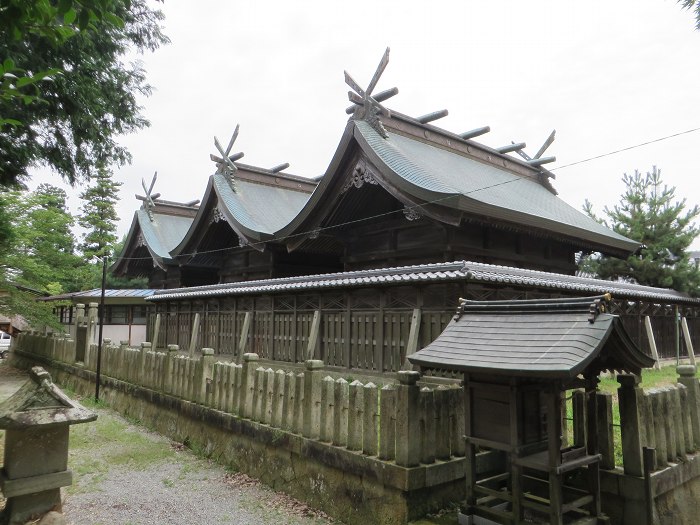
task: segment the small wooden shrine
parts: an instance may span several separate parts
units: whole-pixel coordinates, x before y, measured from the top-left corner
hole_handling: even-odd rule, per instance
[[[595,414],[598,377],[603,370],[641,374],[641,369],[652,366],[653,360],[641,352],[629,338],[618,317],[607,313],[608,295],[596,297],[519,301],[462,301],[458,313],[435,341],[408,358],[425,371],[435,369],[462,372],[464,377],[467,460],[466,504],[461,523],[553,523],[596,523],[605,519],[601,512],[596,417],[587,417],[587,437],[585,445],[562,447],[563,392],[576,388],[585,388],[588,414]],[[497,458],[495,470],[482,479],[476,477],[476,451],[490,450]]]

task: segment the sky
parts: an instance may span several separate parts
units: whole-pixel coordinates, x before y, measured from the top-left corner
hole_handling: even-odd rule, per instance
[[[700,203],[700,179],[697,159],[700,143],[700,130],[568,167],[564,165],[700,127],[700,31],[694,30],[694,16],[672,0],[640,0],[635,2],[538,0],[518,1],[355,1],[347,3],[311,0],[303,2],[203,0],[197,3],[167,0],[152,4],[165,12],[164,28],[172,43],[152,53],[128,58],[141,60],[155,92],[140,102],[151,127],[119,139],[133,154],[133,164],[115,170],[115,179],[121,183],[118,235],[126,234],[139,203],[134,196],[158,172],[155,190],[164,199],[184,202],[203,197],[209,175],[216,170],[208,155],[215,152],[214,135],[225,145],[237,123],[241,131],[233,150],[245,152],[243,163],[269,168],[289,161],[288,173],[312,178],[324,174],[346,125],[347,90],[342,71],[347,70],[362,87],[367,85],[386,47],[391,47],[390,62],[375,92],[398,86],[399,94],[384,104],[391,109],[414,117],[447,108],[450,115],[432,124],[456,133],[488,125],[492,132],[475,140],[492,147],[526,141],[525,151],[533,155],[554,128],[557,138],[546,152],[558,160],[546,166],[557,176],[553,182],[561,198],[579,210],[587,197],[598,212],[617,203],[624,188],[621,175],[660,167],[664,181],[692,206]],[[57,176],[40,169],[34,173],[30,188],[44,182],[59,183]],[[65,187],[69,190],[71,212],[78,213],[80,188]]]

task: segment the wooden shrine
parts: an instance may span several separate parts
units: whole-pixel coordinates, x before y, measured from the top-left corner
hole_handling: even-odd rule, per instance
[[[486,524],[551,523],[597,523],[606,521],[601,512],[596,417],[587,417],[587,443],[564,448],[562,436],[562,394],[569,389],[585,388],[588,414],[596,414],[596,393],[599,374],[605,370],[637,374],[654,363],[631,342],[618,317],[607,313],[609,295],[583,298],[519,301],[463,301],[456,316],[435,341],[408,359],[426,371],[434,369],[462,372],[464,376],[467,460],[466,505],[460,523]],[[476,476],[476,451],[489,450],[498,459],[495,470],[479,480]]]

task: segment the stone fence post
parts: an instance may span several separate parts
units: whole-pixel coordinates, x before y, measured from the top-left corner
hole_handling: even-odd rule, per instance
[[[90,344],[97,344],[98,311],[98,303],[94,302],[90,302],[88,306],[88,328],[86,340],[86,347],[89,347]]]
[[[643,389],[639,386],[640,377],[633,374],[619,374],[616,380],[621,384],[618,389],[623,461],[624,470],[625,474],[639,477],[643,476],[642,440],[641,433],[644,429],[641,418],[646,414],[646,410],[641,410],[643,401]]]
[[[197,380],[198,386],[198,392],[196,396],[196,399],[200,404],[207,405],[208,381],[212,375],[213,366],[215,362],[214,348],[202,348],[202,356],[200,362],[200,375]]]
[[[689,416],[692,427],[693,445],[694,450],[700,449],[700,384],[696,375],[697,367],[693,365],[682,365],[677,367],[678,378],[678,382],[686,387],[686,394],[687,404],[689,408],[689,413],[685,416]]]
[[[142,342],[140,346],[139,363],[138,368],[139,372],[137,376],[138,378],[139,384],[144,385],[146,381],[145,358],[146,352],[151,350],[151,342]],[[119,365],[123,366],[123,362]]]
[[[420,377],[419,371],[398,371],[399,384],[397,390],[396,425],[396,464],[405,467],[412,467],[419,465],[420,457],[419,406],[419,400],[420,390],[417,383]]]
[[[302,436],[313,439],[318,439],[320,435],[320,424],[321,384],[324,365],[323,361],[310,359],[305,362],[306,368],[304,375],[303,429]]]
[[[175,344],[167,344],[166,356],[164,365],[162,389],[164,393],[171,394],[173,391],[173,382],[174,360],[179,350],[179,346]]]
[[[254,399],[253,390],[255,383],[255,370],[260,357],[255,353],[244,353],[243,358],[241,380],[241,388],[239,400],[239,414],[246,418],[251,419],[253,412],[253,401]]]

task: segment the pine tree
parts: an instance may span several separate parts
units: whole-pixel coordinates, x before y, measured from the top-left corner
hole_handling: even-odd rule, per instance
[[[700,214],[700,208],[696,206],[686,210],[686,199],[676,200],[674,187],[669,187],[662,182],[660,169],[654,168],[644,176],[638,170],[632,175],[622,176],[626,189],[618,204],[612,208],[604,207],[604,219],[596,216],[589,201],[583,207],[590,216],[624,236],[637,241],[643,245],[639,252],[624,259],[605,256],[588,256],[581,265],[587,270],[596,272],[602,279],[616,279],[633,280],[640,284],[674,289],[697,294],[700,287],[700,272],[695,264],[690,262],[688,248],[700,232],[693,222]]]
[[[96,263],[105,255],[109,255],[117,239],[116,233],[118,217],[115,207],[119,199],[118,194],[119,189],[122,184],[113,180],[110,172],[106,168],[102,167],[97,170],[97,174],[90,179],[91,184],[80,196],[83,202],[77,224],[86,229],[80,248],[86,259]]]

